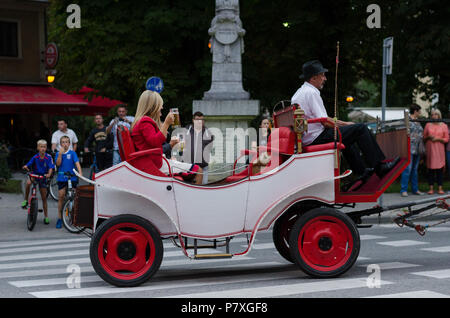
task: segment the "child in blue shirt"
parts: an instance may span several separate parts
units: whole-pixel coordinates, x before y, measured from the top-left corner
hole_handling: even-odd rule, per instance
[[[58,175],[57,177],[59,193],[58,208],[58,219],[56,224],[56,228],[61,228],[62,222],[62,209],[66,193],[66,188],[68,185],[68,176],[64,175],[65,172],[71,172],[73,175],[73,169],[76,168],[79,174],[82,175],[82,171],[80,163],[76,153],[72,150],[69,150],[70,144],[70,140],[68,136],[62,136],[60,140],[60,148],[56,155],[56,164],[58,167]],[[78,177],[72,175],[71,180],[73,189],[77,187],[78,181]]]
[[[30,159],[28,163],[22,167],[24,170],[31,171],[33,174],[46,176],[44,177],[46,178],[38,180],[39,188],[41,194],[41,198],[43,203],[44,215],[44,224],[49,224],[48,212],[47,205],[47,187],[48,189],[47,179],[50,178],[54,168],[53,160],[51,156],[46,153],[47,147],[47,142],[44,140],[39,140],[37,143],[37,147],[38,153]],[[28,204],[28,198],[31,186],[31,180],[27,178],[24,201],[22,203],[22,208],[27,208]]]

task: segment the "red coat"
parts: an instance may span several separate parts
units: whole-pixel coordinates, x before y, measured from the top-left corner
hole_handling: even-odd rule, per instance
[[[166,137],[162,134],[154,120],[147,116],[145,116],[137,122],[133,128],[131,135],[136,151],[139,151],[157,148],[161,149],[162,154],[162,144],[166,141]],[[158,169],[162,167],[162,155],[160,156],[150,156],[153,162]]]

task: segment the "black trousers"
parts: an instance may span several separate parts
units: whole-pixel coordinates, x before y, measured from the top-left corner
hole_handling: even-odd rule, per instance
[[[443,182],[443,168],[439,169],[428,169],[427,178],[428,176],[428,183],[430,186],[434,185],[435,181],[435,179],[438,185],[438,186],[442,186]],[[436,178],[435,177],[436,175]]]
[[[345,146],[343,153],[344,157],[352,170],[354,172],[359,175],[364,173],[365,168],[375,168],[379,163],[385,159],[385,157],[376,140],[367,127],[363,124],[351,124],[353,125],[344,126],[339,128],[342,136],[342,142]],[[334,128],[325,128],[325,129],[310,145],[328,143],[334,141]]]
[[[101,171],[108,168],[112,166],[112,159],[113,155],[112,152],[96,152],[96,156],[97,164],[99,171]]]

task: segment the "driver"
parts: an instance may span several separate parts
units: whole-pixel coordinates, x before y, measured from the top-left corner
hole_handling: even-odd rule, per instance
[[[162,124],[160,119],[163,106],[163,100],[157,92],[146,90],[141,95],[139,99],[134,122],[131,127],[132,131],[131,136],[137,152],[140,151],[157,148],[163,149],[163,144],[166,140],[169,127],[173,124],[174,120],[173,114],[169,113]],[[185,180],[194,178],[196,184],[202,184],[202,170],[198,165],[194,164],[186,163],[168,159],[170,166],[170,171],[174,174],[181,174]],[[151,156],[151,159],[157,168],[161,170],[164,174],[169,174],[169,167],[165,159],[163,161],[162,156]]]

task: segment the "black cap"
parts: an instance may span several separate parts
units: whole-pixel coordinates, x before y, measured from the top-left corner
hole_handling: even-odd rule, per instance
[[[321,62],[317,60],[312,60],[314,61],[309,61],[303,64],[302,69],[303,74],[301,74],[298,78],[308,80],[313,76],[321,73],[328,72],[328,69],[324,68],[321,63]]]

